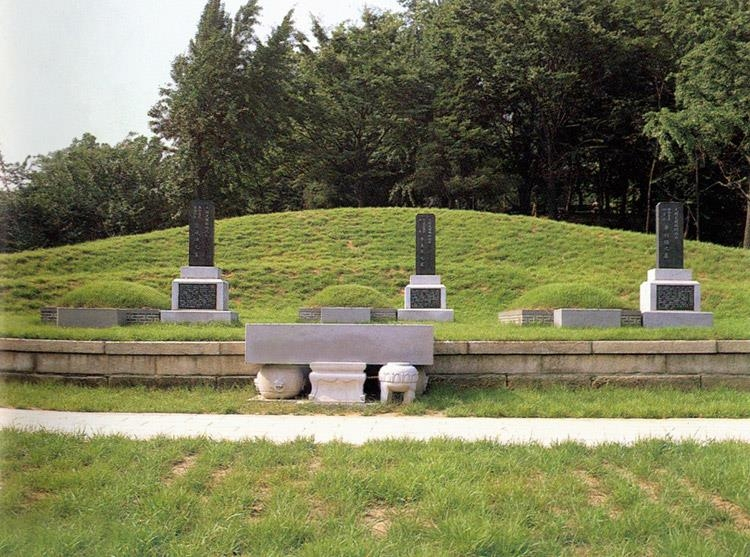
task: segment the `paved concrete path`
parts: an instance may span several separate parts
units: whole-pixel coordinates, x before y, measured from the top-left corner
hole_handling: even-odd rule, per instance
[[[65,412],[0,408],[0,427],[30,430],[43,429],[53,431],[89,435],[121,435],[144,440],[158,436],[177,437],[206,437],[217,440],[236,440],[265,439],[275,442],[286,442],[302,437],[321,443],[337,440],[353,444],[361,444],[371,440],[452,438],[469,441],[490,440],[505,444],[536,443],[550,445],[566,441],[574,441],[589,445],[613,442],[631,444],[641,439],[658,438],[675,441],[692,440],[702,442],[714,440],[739,440],[750,443],[750,419],[574,419],[518,418],[463,418],[384,416],[365,417],[361,416],[225,415],[193,414]]]

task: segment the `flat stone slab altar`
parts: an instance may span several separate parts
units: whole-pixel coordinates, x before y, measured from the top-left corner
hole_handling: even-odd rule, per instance
[[[647,311],[642,312],[643,318],[643,328],[682,327],[713,327],[713,313],[709,312],[691,311]]]
[[[245,361],[249,363],[270,364],[309,364],[313,362],[363,362],[369,364],[385,364],[391,362],[408,362],[413,365],[432,365],[434,342],[432,325],[343,324],[246,324]]]
[[[619,328],[621,325],[621,309],[590,309],[568,308],[560,308],[553,311],[553,321],[555,327],[581,327],[604,328]]]
[[[126,325],[127,310],[116,308],[77,308],[61,307],[57,309],[57,325],[63,327],[75,327],[104,328],[118,326]]]
[[[369,323],[371,320],[371,309],[368,307],[321,307],[321,314],[320,321],[323,323]]]

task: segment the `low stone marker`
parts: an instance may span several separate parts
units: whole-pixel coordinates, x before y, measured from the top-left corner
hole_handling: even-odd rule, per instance
[[[713,325],[713,313],[700,311],[701,295],[700,284],[692,279],[692,270],[682,268],[684,259],[683,244],[683,203],[657,203],[656,212],[656,235],[657,249],[656,268],[648,270],[647,279],[640,287],[640,306],[644,327],[708,327]]]
[[[352,324],[247,324],[245,340],[245,362],[265,365],[280,364],[301,364],[310,366],[311,400],[319,402],[353,403],[364,402],[363,386],[366,378],[365,369],[368,364],[387,364],[391,362],[406,362],[412,365],[433,365],[433,327],[428,325],[374,325]]]

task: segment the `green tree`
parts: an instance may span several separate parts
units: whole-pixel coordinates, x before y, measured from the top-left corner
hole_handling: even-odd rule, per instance
[[[143,232],[171,224],[166,210],[167,201],[159,185],[162,148],[157,139],[138,136],[129,137],[114,147],[98,143],[92,134],[84,134],[83,138],[74,140],[69,147],[34,159],[24,181],[14,190],[8,202],[7,227],[4,249],[18,250],[82,242],[110,236]]]
[[[403,20],[395,14],[365,11],[360,25],[340,25],[329,35],[315,22],[314,33],[319,45],[317,51],[303,50],[299,66],[299,113],[295,125],[292,149],[296,152],[293,163],[295,188],[302,191],[306,203],[311,206],[353,205],[358,206],[386,205],[393,187],[410,172],[413,149],[409,137],[414,125],[413,105],[419,94],[416,76],[408,61],[408,53],[404,47]]]
[[[161,99],[149,112],[152,130],[166,142],[172,152],[171,175],[174,190],[182,194],[185,208],[190,197],[215,200],[219,216],[243,214],[253,209],[251,205],[253,185],[259,183],[257,169],[284,116],[286,90],[278,84],[285,76],[279,74],[279,68],[289,68],[284,60],[292,46],[291,14],[287,16],[265,46],[254,34],[259,12],[257,0],[251,0],[240,8],[233,20],[225,11],[221,0],[208,0],[204,8],[195,37],[191,40],[186,54],[180,55],[173,62],[171,75],[173,83],[161,90]]]
[[[666,25],[681,54],[676,75],[675,108],[666,107],[647,115],[645,133],[657,140],[664,157],[672,161],[681,153],[691,160],[697,177],[703,162],[711,163],[721,171],[723,185],[735,191],[747,208],[742,246],[750,250],[750,13],[743,3],[717,1],[711,2],[673,2],[666,19]],[[696,188],[695,194],[698,203],[700,193]]]

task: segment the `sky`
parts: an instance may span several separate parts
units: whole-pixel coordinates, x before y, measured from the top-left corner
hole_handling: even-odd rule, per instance
[[[160,87],[169,83],[171,64],[177,54],[184,53],[195,31],[206,0],[0,0],[0,150],[6,162],[21,162],[28,154],[33,156],[64,148],[88,131],[103,143],[116,144],[132,132],[150,136],[147,112],[158,100]],[[358,22],[364,6],[374,9],[401,11],[397,0],[258,0],[262,11],[257,33],[263,40],[290,9],[294,9],[296,27],[309,34],[311,14],[329,28],[343,21]],[[232,17],[247,0],[224,0],[225,9]]]

